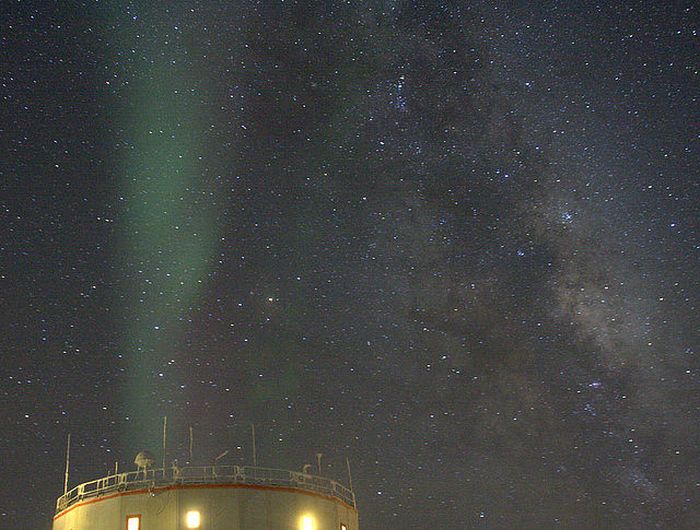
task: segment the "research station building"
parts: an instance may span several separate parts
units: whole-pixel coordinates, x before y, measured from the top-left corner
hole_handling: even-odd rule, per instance
[[[330,478],[295,471],[248,466],[213,466],[154,469],[148,465],[141,465],[137,471],[113,474],[76,486],[57,499],[52,530],[359,530],[358,514],[353,491]]]

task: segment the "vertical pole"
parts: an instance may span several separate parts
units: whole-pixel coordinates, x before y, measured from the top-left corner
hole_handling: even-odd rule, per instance
[[[67,493],[69,476],[69,469],[70,453],[71,435],[69,432],[67,436],[66,460],[65,464],[64,487],[64,495]]]
[[[251,424],[252,432],[252,436],[253,456],[253,466],[257,468],[257,460],[256,443],[255,432],[255,428],[254,424]]]
[[[119,465],[118,461],[115,461],[115,469],[114,474],[117,475],[119,471]]]
[[[188,464],[192,465],[193,455],[193,430],[192,426],[189,426],[189,457]]]
[[[346,457],[346,461],[348,477],[350,490],[352,491],[353,489],[352,478],[350,465],[348,457]]]
[[[322,473],[321,470],[321,463],[322,453],[316,453],[317,461],[317,466],[318,474],[320,477]]]
[[[167,446],[166,445],[167,423],[167,416],[164,416],[163,421],[163,451],[162,462],[163,462],[162,466],[163,470],[165,469],[166,465],[166,450]]]

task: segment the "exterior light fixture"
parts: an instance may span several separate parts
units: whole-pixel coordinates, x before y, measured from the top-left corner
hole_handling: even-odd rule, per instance
[[[195,529],[200,528],[200,512],[195,510],[186,512],[186,528],[191,529]]]
[[[310,515],[304,515],[301,520],[301,523],[300,530],[316,530],[313,517]]]

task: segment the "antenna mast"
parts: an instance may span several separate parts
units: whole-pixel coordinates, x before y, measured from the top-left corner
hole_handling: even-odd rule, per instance
[[[64,496],[67,492],[69,476],[69,466],[70,456],[71,434],[68,432],[67,439],[66,457],[65,464],[64,487]]]
[[[346,457],[347,470],[348,474],[349,486],[351,491],[353,490],[353,486],[352,479],[351,470],[350,466],[349,459],[350,458]]]
[[[255,428],[254,424],[251,424],[252,431],[252,435],[253,455],[253,463],[254,467],[257,467],[257,462],[256,443],[255,432]]]
[[[189,425],[189,457],[188,464],[192,465],[193,453],[193,427]]]
[[[163,449],[162,464],[162,468],[165,469],[166,461],[166,450],[167,446],[166,446],[167,424],[167,416],[164,416],[163,419],[163,443],[162,441]]]

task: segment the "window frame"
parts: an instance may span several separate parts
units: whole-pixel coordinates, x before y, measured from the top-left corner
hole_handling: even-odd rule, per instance
[[[137,530],[142,530],[141,522],[142,520],[142,515],[140,514],[130,514],[126,515],[126,527],[125,525],[126,530],[130,530],[129,527],[129,521],[135,518],[138,520]]]

